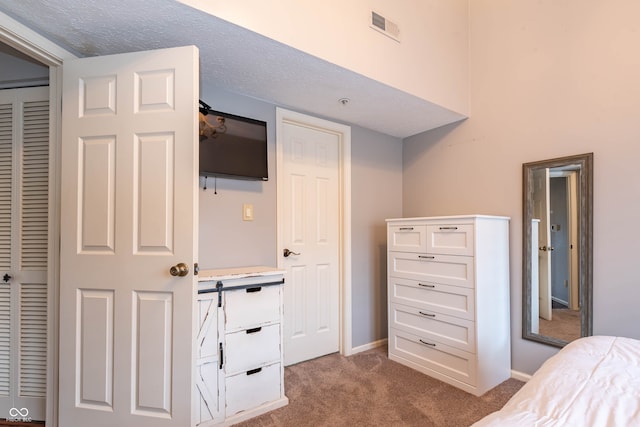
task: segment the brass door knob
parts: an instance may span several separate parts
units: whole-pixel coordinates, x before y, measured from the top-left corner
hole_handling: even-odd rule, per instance
[[[179,263],[176,265],[171,267],[170,269],[170,273],[172,276],[183,277],[188,275],[189,271],[189,270],[188,266],[184,263]]]

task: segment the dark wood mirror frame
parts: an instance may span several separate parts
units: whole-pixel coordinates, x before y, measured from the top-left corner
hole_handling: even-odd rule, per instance
[[[578,240],[579,254],[578,261],[580,317],[581,336],[592,336],[592,293],[593,285],[592,281],[593,261],[592,247],[593,237],[593,153],[584,154],[534,162],[523,164],[523,323],[522,338],[558,347],[564,347],[568,342],[559,338],[551,337],[532,332],[532,326],[531,322],[532,308],[530,303],[532,296],[532,256],[537,255],[532,253],[532,229],[531,224],[533,217],[533,174],[536,169],[553,168],[571,165],[580,165],[580,172],[578,176],[579,201],[578,230]]]

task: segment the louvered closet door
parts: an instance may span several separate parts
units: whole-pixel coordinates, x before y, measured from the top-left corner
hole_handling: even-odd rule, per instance
[[[48,208],[49,118],[48,87],[0,90],[0,418],[45,420],[46,365],[47,294]]]

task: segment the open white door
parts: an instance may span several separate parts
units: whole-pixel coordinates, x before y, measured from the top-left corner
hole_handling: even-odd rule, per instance
[[[539,257],[535,255],[538,250],[539,219],[531,219],[531,277],[531,296],[530,300],[531,310],[530,320],[531,324],[531,332],[535,334],[539,334],[539,321],[540,317],[539,312],[539,306],[540,302],[539,295],[539,286],[535,286],[539,283]]]
[[[63,101],[60,301],[60,364],[59,426],[183,427],[192,425],[194,307],[197,283],[192,269],[197,257],[197,143],[198,53],[194,46],[154,51],[79,59],[64,63]],[[185,277],[172,277],[169,268],[183,262],[190,270]]]
[[[540,220],[539,224],[538,243],[539,267],[539,312],[541,319],[552,320],[551,278],[551,253],[552,249],[550,243],[549,180],[549,168],[544,169],[535,169],[533,179],[534,184],[533,201],[533,213],[534,217]]]

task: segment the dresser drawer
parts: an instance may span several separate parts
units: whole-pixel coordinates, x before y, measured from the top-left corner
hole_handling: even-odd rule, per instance
[[[268,326],[249,329],[228,334],[225,337],[225,371],[227,375],[245,371],[278,361],[280,358],[280,347],[281,341],[279,324],[273,324]]]
[[[399,304],[392,303],[390,306],[390,327],[409,332],[418,335],[428,341],[436,341],[471,353],[475,353],[475,331],[474,322],[467,320],[427,310]]]
[[[229,417],[241,411],[257,407],[265,403],[279,399],[281,396],[281,385],[280,381],[281,375],[281,367],[280,362],[272,365],[260,368],[250,371],[227,377],[225,381],[226,397],[226,416]]]
[[[427,225],[427,245],[426,252],[436,254],[463,255],[469,256],[474,255],[474,226],[471,224],[441,224],[437,225]]]
[[[470,288],[432,283],[394,277],[389,277],[389,292],[390,302],[398,303],[418,307],[469,320],[475,320],[474,288]]]
[[[427,250],[427,225],[390,225],[388,228],[388,250],[397,251],[421,253],[425,253]]]
[[[431,342],[401,330],[390,329],[389,344],[389,354],[391,359],[398,358],[411,362],[413,366],[425,373],[436,373],[462,382],[473,386],[477,384],[476,364],[475,355],[443,344]]]
[[[463,256],[417,254],[398,252],[389,252],[388,261],[388,272],[390,276],[405,278],[436,283],[447,284],[472,288],[474,285],[474,268],[473,257]]]
[[[280,290],[281,286],[267,286],[261,287],[258,283],[255,287],[237,290],[228,290],[224,292],[225,304],[225,328],[226,332],[232,332],[236,330],[251,328],[265,324],[279,322],[280,316]]]

